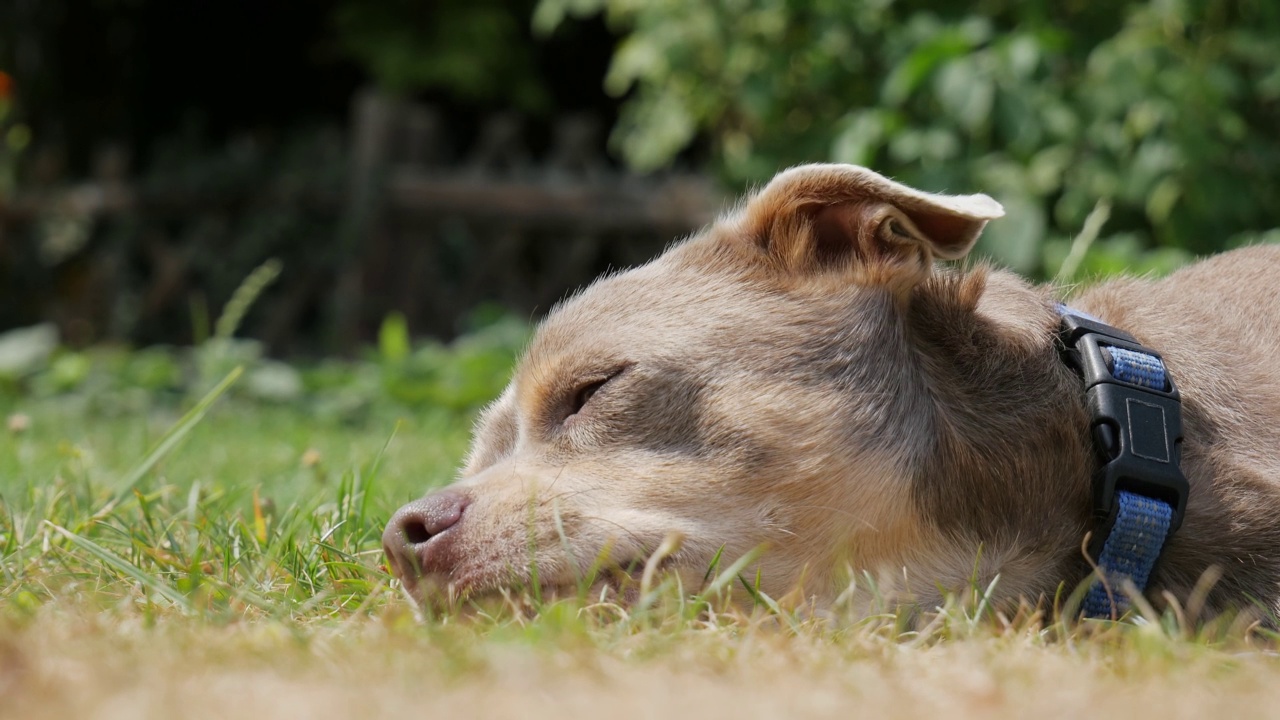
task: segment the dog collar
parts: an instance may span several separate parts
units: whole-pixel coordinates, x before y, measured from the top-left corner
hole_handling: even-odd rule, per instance
[[[1129,608],[1129,600],[1123,589],[1127,580],[1142,593],[1167,539],[1182,523],[1189,491],[1188,483],[1180,468],[1182,435],[1180,397],[1158,353],[1140,344],[1133,336],[1079,310],[1059,304],[1061,357],[1083,379],[1092,437],[1102,465],[1094,474],[1092,503],[1095,524],[1088,551],[1098,567],[1083,603],[1083,613],[1092,618],[1117,618]]]

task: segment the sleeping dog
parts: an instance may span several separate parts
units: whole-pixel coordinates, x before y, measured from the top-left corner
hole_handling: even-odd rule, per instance
[[[958,270],[935,263],[963,257],[1002,207],[986,195],[950,196],[920,192],[854,165],[807,165],[784,171],[725,217],[644,266],[602,278],[554,310],[540,325],[505,391],[481,416],[459,481],[399,509],[385,530],[384,547],[392,570],[420,600],[470,596],[535,581],[546,589],[573,587],[603,565],[626,570],[656,563],[697,587],[715,557],[735,558],[765,546],[749,572],[764,593],[828,606],[848,585],[850,571],[878,578],[880,594],[923,605],[939,602],[941,593],[995,580],[996,601],[1036,600],[1092,582],[1111,602],[1100,614],[1124,610],[1124,593],[1198,600],[1210,610],[1252,605],[1274,612],[1280,590],[1280,247],[1255,247],[1220,255],[1158,280],[1120,279],[1090,288],[1061,307],[1053,289],[983,265]],[[1118,357],[1129,352],[1161,371],[1149,388],[1123,379]],[[1156,501],[1162,515],[1124,519],[1120,498]],[[1093,390],[1101,378],[1124,397],[1098,401]],[[1131,549],[1147,567],[1136,574],[1123,568]],[[1144,484],[1144,467],[1174,480]],[[1107,474],[1125,456],[1139,465]]]

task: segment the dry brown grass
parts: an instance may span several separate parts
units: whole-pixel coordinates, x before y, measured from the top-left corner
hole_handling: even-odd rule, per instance
[[[1056,640],[1032,627],[1000,631],[990,624],[955,639],[895,636],[882,626],[864,625],[840,633],[813,627],[782,629],[763,614],[729,623],[656,625],[643,630],[584,620],[553,611],[547,618],[493,622],[448,620],[419,626],[403,607],[341,624],[303,625],[264,620],[217,626],[165,618],[150,627],[140,616],[100,615],[45,608],[27,623],[4,630],[0,647],[0,716],[17,718],[384,717],[586,717],[631,718],[720,717],[817,718],[854,716],[920,718],[1161,717],[1270,717],[1280,710],[1280,662],[1274,653],[1241,641],[1214,644],[1172,637],[1158,626],[1075,630]]]

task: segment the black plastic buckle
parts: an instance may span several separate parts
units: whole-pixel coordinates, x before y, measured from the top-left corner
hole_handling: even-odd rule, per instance
[[[1176,388],[1166,372],[1166,387],[1160,391],[1119,380],[1112,375],[1103,353],[1104,348],[1112,347],[1133,350],[1160,358],[1159,354],[1139,344],[1133,336],[1110,326],[1074,315],[1064,314],[1060,334],[1063,345],[1063,360],[1084,379],[1087,405],[1095,447],[1103,463],[1094,476],[1093,508],[1101,530],[1093,538],[1095,558],[1112,529],[1117,511],[1116,492],[1125,490],[1168,503],[1173,511],[1169,532],[1175,531],[1182,522],[1189,493],[1189,484],[1181,470],[1182,429],[1180,399]]]

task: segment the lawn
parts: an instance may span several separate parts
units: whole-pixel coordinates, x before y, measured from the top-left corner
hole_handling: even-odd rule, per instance
[[[1030,613],[1005,618],[982,604],[980,587],[911,625],[893,612],[873,618],[814,618],[769,607],[768,598],[749,606],[726,604],[716,593],[681,594],[664,585],[639,607],[518,597],[450,613],[423,613],[409,603],[383,569],[379,537],[384,520],[397,505],[449,480],[465,448],[475,407],[501,385],[521,334],[510,328],[483,331],[452,347],[409,347],[392,323],[379,347],[355,362],[286,368],[232,345],[209,353],[53,350],[0,385],[0,547],[4,551],[0,617],[0,716],[7,717],[597,717],[974,717],[1275,715],[1280,704],[1280,664],[1268,639],[1225,625],[1191,629],[1172,616],[1078,625]]]

